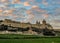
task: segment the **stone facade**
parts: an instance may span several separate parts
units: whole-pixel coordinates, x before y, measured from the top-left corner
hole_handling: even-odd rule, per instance
[[[42,24],[36,24],[24,23],[14,21],[7,19],[6,19],[0,24],[2,24],[14,27],[21,27],[22,28],[33,27],[42,29],[46,27],[49,29],[53,29],[53,28],[49,23],[48,25],[44,19],[42,22]]]
[[[31,24],[31,23],[21,23],[21,22],[17,22],[12,20],[6,19],[4,20],[0,23],[1,26],[3,24],[3,27],[4,25],[8,26],[8,29],[7,29],[8,31],[6,32],[5,33],[9,33],[10,34],[13,33],[13,34],[20,34],[21,33],[21,34],[25,34],[25,35],[37,35],[40,34],[41,35],[44,32],[42,31],[43,29],[49,29],[51,31],[53,30],[53,27],[50,24],[46,23],[46,21],[44,20],[42,21],[42,24],[40,24],[40,22],[36,22],[36,24]],[[13,30],[14,32],[12,32]],[[4,28],[3,28],[4,29]],[[28,29],[27,29],[28,28]],[[3,33],[4,33],[4,32]]]

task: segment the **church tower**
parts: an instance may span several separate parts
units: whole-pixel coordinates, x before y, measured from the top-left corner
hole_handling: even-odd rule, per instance
[[[40,21],[36,21],[36,24],[40,24]]]
[[[46,22],[45,19],[43,19],[42,24],[44,24],[45,26]]]

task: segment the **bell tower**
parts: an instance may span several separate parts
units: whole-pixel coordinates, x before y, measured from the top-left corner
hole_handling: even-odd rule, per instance
[[[36,24],[40,24],[40,21],[36,21]]]
[[[45,18],[44,20],[43,18],[42,24],[46,24]]]

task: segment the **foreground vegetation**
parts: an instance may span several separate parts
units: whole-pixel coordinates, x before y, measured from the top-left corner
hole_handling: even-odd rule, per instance
[[[46,37],[48,36],[43,36],[31,35],[25,35],[13,34],[0,34],[0,43],[60,43],[60,37],[52,37],[54,36],[50,37],[52,36]]]
[[[0,39],[0,43],[60,43],[60,39],[58,38],[43,38],[39,39]]]
[[[0,39],[35,39],[46,38],[60,38],[60,37],[52,36],[46,36],[34,35],[26,35],[14,34],[0,34]]]

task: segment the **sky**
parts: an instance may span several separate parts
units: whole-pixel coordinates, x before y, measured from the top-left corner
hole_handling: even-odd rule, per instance
[[[44,19],[48,22],[46,23],[50,23],[54,28],[55,29],[60,29],[60,0],[0,0],[0,20],[9,19],[16,21],[24,22],[28,22],[35,23],[37,21],[43,22],[41,21]]]

